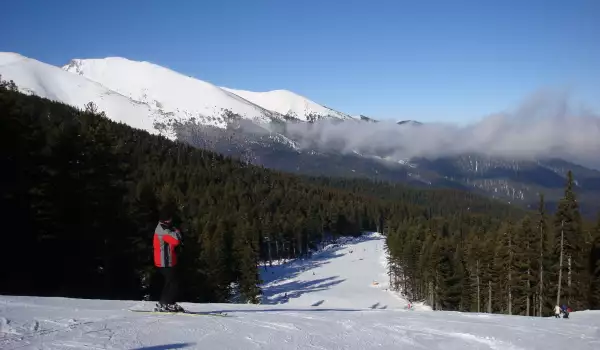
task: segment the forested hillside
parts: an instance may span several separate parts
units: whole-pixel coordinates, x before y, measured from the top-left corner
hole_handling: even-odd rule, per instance
[[[594,226],[582,222],[575,193],[572,174],[569,172],[564,195],[555,214],[551,216],[545,212],[544,199],[541,195],[538,211],[515,221],[513,217],[491,224],[484,218],[480,221],[466,218],[453,225],[446,220],[399,220],[392,218],[389,223],[388,248],[390,252],[390,278],[397,289],[403,291],[412,300],[425,300],[437,310],[455,310],[535,316],[547,316],[552,314],[554,305],[568,305],[575,310],[600,309],[600,221]]]
[[[226,302],[237,291],[245,301],[257,302],[260,294],[257,263],[271,258],[304,256],[310,248],[330,235],[357,235],[363,230],[382,230],[389,235],[390,250],[396,267],[394,277],[416,298],[431,297],[435,304],[447,309],[474,309],[474,277],[479,276],[480,301],[492,280],[494,292],[516,284],[516,273],[505,279],[507,260],[531,277],[528,287],[535,286],[533,265],[526,265],[533,257],[521,258],[513,247],[522,246],[516,235],[517,229],[505,231],[528,213],[466,192],[443,190],[422,191],[389,184],[357,180],[299,177],[253,166],[110,121],[91,104],[83,111],[38,97],[21,94],[10,84],[3,82],[0,87],[0,157],[2,164],[0,195],[6,248],[0,256],[0,293],[46,295],[97,298],[139,299],[156,293],[151,251],[152,237],[160,208],[171,205],[177,208],[177,222],[185,233],[181,259],[184,300]],[[571,269],[563,273],[564,289],[573,300],[591,302],[590,286],[594,283],[584,259],[591,260],[592,231],[584,231],[571,205],[565,209],[563,264],[571,263]],[[546,284],[550,289],[556,249],[555,230],[547,229],[541,233],[550,240],[542,248]],[[505,310],[501,294],[493,293],[492,312]],[[523,300],[523,287],[519,283],[519,293],[513,292],[513,300]],[[493,256],[479,245],[494,249],[494,261],[485,260]],[[488,275],[472,273],[473,261],[479,272],[486,270]],[[517,258],[503,259],[502,254]],[[513,310],[521,308],[514,301]],[[536,240],[526,243],[534,247]]]

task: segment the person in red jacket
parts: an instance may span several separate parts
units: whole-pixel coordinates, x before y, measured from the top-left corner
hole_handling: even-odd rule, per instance
[[[167,208],[161,210],[159,221],[154,234],[153,241],[154,263],[161,273],[164,279],[164,283],[159,303],[155,306],[155,311],[160,311],[179,312],[184,311],[182,307],[176,303],[178,291],[178,285],[176,272],[177,258],[177,253],[176,249],[181,243],[182,238],[181,233],[178,229],[173,226],[172,217],[172,211]]]

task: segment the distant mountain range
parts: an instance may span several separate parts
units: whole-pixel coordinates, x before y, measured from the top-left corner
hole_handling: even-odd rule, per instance
[[[307,143],[305,138],[298,138],[293,126],[327,122],[327,128],[341,128],[347,123],[379,123],[374,119],[363,115],[353,116],[322,105],[290,91],[282,90],[254,92],[221,87],[148,62],[139,62],[117,57],[98,59],[74,59],[61,68],[13,53],[0,53],[0,74],[4,80],[13,80],[21,91],[82,108],[91,101],[111,119],[173,139],[178,139],[267,167],[297,173],[316,175],[360,177],[400,182],[423,187],[449,187],[470,190],[513,203],[533,207],[537,204],[539,192],[544,192],[551,209],[562,195],[567,170],[573,170],[577,183],[577,192],[585,214],[591,215],[600,210],[600,172],[558,157],[539,159],[511,159],[487,156],[482,152],[439,157],[397,157],[393,149],[375,148],[366,150],[332,142],[326,146],[321,142]],[[417,128],[425,124],[410,119],[396,122],[398,128]]]

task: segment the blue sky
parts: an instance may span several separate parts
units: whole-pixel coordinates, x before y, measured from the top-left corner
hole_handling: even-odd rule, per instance
[[[600,0],[585,0],[421,1],[286,0],[114,1],[73,1],[5,1],[2,6],[0,51],[13,51],[54,65],[64,65],[72,58],[95,58],[117,56],[153,62],[218,85],[256,91],[287,89],[344,112],[382,118],[467,122],[514,107],[528,95],[540,89],[555,88],[569,91],[575,101],[600,111]]]

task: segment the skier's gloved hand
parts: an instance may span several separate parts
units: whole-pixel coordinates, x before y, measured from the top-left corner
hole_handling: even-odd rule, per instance
[[[182,233],[180,229],[178,228],[173,229],[175,230],[177,236],[180,243],[178,244],[181,246],[183,246],[184,242]]]

